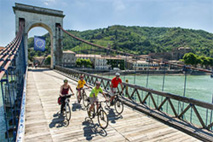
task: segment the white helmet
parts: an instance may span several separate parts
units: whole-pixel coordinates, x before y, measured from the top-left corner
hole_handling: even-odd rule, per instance
[[[120,73],[117,72],[115,75],[118,76],[120,76]]]

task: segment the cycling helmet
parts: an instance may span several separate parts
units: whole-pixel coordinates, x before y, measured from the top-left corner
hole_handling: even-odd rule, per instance
[[[84,78],[83,74],[82,76],[81,74],[80,78]]]
[[[115,75],[118,76],[120,76],[120,73],[117,72]]]
[[[101,83],[98,81],[96,81],[96,85],[100,85]]]
[[[66,79],[64,79],[64,83],[68,82],[68,80]]]

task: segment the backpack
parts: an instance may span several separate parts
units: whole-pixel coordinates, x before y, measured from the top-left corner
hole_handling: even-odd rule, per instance
[[[61,105],[61,97],[58,97],[58,104]]]

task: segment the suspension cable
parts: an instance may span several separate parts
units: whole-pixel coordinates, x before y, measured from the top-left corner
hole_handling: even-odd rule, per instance
[[[125,52],[114,50],[115,49],[110,49],[106,47],[95,44],[82,39],[77,37],[63,29],[59,24],[58,26],[59,28],[72,37],[87,44],[91,45],[96,47],[105,49],[110,50],[113,52],[116,52],[122,54],[126,54],[130,56],[137,56],[137,54],[123,53]],[[208,73],[212,73],[212,71],[210,70],[199,68],[192,67],[190,66],[185,67],[188,69],[196,70]],[[165,64],[168,64],[176,66],[181,68],[185,65],[177,64],[173,63],[165,62]],[[151,59],[151,58],[148,60],[159,63],[161,62],[161,60],[157,59]],[[145,59],[147,58],[143,57],[141,58]]]

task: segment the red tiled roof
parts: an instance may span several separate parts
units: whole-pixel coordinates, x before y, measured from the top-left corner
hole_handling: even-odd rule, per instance
[[[63,51],[63,53],[70,53],[74,54],[76,53],[70,50],[65,50],[67,51]]]
[[[1,46],[0,47],[0,51],[6,48]]]

